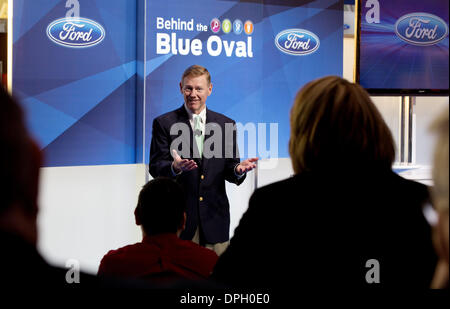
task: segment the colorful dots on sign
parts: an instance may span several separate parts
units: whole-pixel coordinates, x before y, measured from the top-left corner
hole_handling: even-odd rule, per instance
[[[251,21],[247,20],[244,25],[244,30],[247,35],[251,35],[253,33],[254,27],[253,23]]]
[[[212,18],[210,25],[212,32],[216,33],[220,31],[221,27],[221,23],[219,19],[215,18],[213,20]]]

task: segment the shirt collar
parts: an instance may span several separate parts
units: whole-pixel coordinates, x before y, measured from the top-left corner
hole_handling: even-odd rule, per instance
[[[205,123],[206,119],[206,105],[205,108],[201,111],[199,115],[201,119],[202,123]],[[193,115],[194,115],[189,109],[189,107],[188,109],[185,103],[184,106],[184,107],[186,111],[188,114],[190,120],[193,120]]]

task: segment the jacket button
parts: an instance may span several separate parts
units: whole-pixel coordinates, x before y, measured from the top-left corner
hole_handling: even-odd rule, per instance
[[[203,197],[199,197],[199,200],[200,202],[203,201]]]

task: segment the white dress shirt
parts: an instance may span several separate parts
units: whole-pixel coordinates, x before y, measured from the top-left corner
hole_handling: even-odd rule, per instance
[[[205,136],[206,120],[206,106],[199,114],[201,122],[200,125],[202,135]],[[194,121],[194,113],[191,112],[186,106],[184,103],[184,107],[189,117],[189,121],[193,131],[195,126]],[[243,177],[245,173],[241,175],[237,174],[236,171],[236,167],[240,164],[236,164],[234,171],[235,175],[239,178]],[[181,170],[179,173],[175,173],[173,169],[173,165],[172,164],[171,168],[173,175],[178,175],[182,173]]]
[[[200,123],[201,132],[204,138],[205,133],[206,121],[206,107],[199,113],[201,114],[198,114],[200,117],[201,122]],[[194,115],[186,106],[186,104],[184,104],[185,109],[187,112],[189,116],[189,121],[191,125],[193,132],[194,130],[194,125],[195,127],[194,119]]]

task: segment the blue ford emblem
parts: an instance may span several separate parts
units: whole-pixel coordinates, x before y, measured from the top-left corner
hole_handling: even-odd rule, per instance
[[[47,35],[54,43],[64,46],[74,48],[81,48],[90,47],[100,43],[105,38],[105,30],[100,24],[92,20],[84,18],[64,18],[53,21],[47,28]]]
[[[319,38],[313,33],[309,31],[302,29],[289,29],[279,32],[275,39],[275,44],[279,50],[287,54],[294,55],[305,55],[313,53],[319,48],[320,42]]]
[[[401,39],[411,44],[424,46],[429,45],[433,45],[446,38],[448,34],[448,27],[444,20],[437,16],[426,13],[412,13],[400,17],[395,24],[395,31],[397,36]]]

